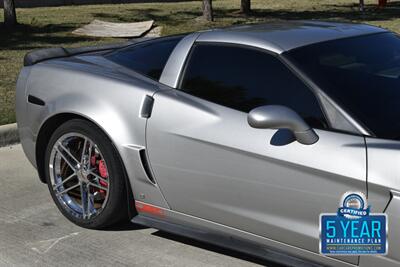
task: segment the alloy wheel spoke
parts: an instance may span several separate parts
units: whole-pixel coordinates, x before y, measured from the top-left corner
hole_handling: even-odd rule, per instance
[[[89,146],[87,154],[88,158],[88,165],[85,167],[89,168],[90,166],[91,159],[93,148],[93,144],[89,139]]]
[[[71,190],[72,190],[78,187],[79,186],[81,185],[79,183],[66,189],[60,192],[55,193],[58,195],[56,196],[58,196],[62,195],[70,191]]]
[[[55,150],[59,153],[62,158],[69,166],[73,171],[77,171],[75,170],[77,169],[75,165],[71,162],[70,161],[58,148],[59,147],[55,147]]]
[[[96,178],[100,181],[107,183],[108,183],[108,180],[104,178],[99,175],[98,175],[92,171],[90,171],[89,174],[95,176],[95,178]]]
[[[92,210],[94,206],[93,203],[93,196],[90,192],[90,187],[89,183],[81,182],[81,199],[82,215],[84,219],[89,219],[92,214]]]
[[[87,209],[88,212],[87,215],[89,219],[92,214],[92,211],[94,207],[94,195],[90,193],[90,186],[91,185],[87,184],[87,189],[88,195],[87,204],[88,202]]]
[[[52,187],[56,196],[70,214],[81,219],[87,220],[96,216],[100,213],[108,201],[109,189],[109,182],[108,177],[103,177],[99,174],[100,168],[100,164],[104,164],[102,155],[96,144],[88,137],[82,134],[76,133],[67,133],[56,142],[53,147],[51,162],[54,164],[50,166],[52,172],[51,177],[53,183]],[[94,159],[96,160],[93,165],[91,164]]]
[[[92,153],[93,147],[94,146],[92,142],[91,141],[89,145],[88,156],[90,157]]]
[[[82,215],[84,219],[89,218],[90,214],[90,210],[89,206],[90,200],[90,196],[89,185],[83,182],[80,183],[81,199]]]
[[[63,146],[61,142],[58,142],[58,146],[54,148],[56,149],[56,150],[66,162],[73,170],[75,170],[77,169],[79,165],[79,161],[74,157],[68,149]],[[67,155],[66,155],[62,152],[65,152]],[[61,148],[62,150],[59,149]],[[68,157],[66,156],[68,155]]]
[[[89,182],[88,184],[99,189],[106,191],[108,191],[108,188],[102,186],[94,183],[93,182]]]
[[[82,166],[84,163],[84,158],[86,151],[87,144],[88,140],[86,137],[84,140],[83,148],[82,146],[81,161]]]
[[[77,164],[81,163],[74,157],[76,156],[73,156],[69,150],[70,149],[68,149],[60,142],[58,142],[58,145],[71,157],[76,164]]]
[[[64,184],[70,180],[75,176],[76,176],[76,175],[75,171],[74,173],[70,175],[70,176],[58,183],[54,185],[53,184],[53,189],[55,190],[59,188],[60,186]]]

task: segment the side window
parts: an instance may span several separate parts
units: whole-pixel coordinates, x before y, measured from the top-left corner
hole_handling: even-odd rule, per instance
[[[300,80],[277,58],[267,53],[254,49],[222,44],[196,44],[192,51],[185,70],[180,89],[190,94],[221,105],[245,112],[249,112],[253,108],[264,105],[283,105],[291,108],[297,112],[314,128],[326,128],[327,124],[316,98],[307,86]]]
[[[124,66],[137,72],[156,80],[159,80],[164,67],[170,55],[177,44],[184,36],[174,36],[176,37],[171,37],[159,39],[152,41],[148,41],[127,47],[116,51],[106,55],[106,58],[116,63]]]

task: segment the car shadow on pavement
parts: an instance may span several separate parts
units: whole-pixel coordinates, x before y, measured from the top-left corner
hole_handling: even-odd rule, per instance
[[[133,222],[125,222],[121,223],[118,224],[114,225],[113,225],[102,230],[107,231],[131,231],[138,230],[147,229],[148,227],[132,223]]]
[[[264,266],[273,267],[284,267],[282,265],[268,261],[264,259],[258,258],[245,253],[240,252],[209,243],[204,242],[200,241],[190,238],[158,230],[154,232],[153,231],[152,235],[162,238],[181,243],[187,245],[192,246],[206,250],[232,257],[242,260],[257,264]],[[106,231],[129,231],[140,230],[150,228],[144,226],[129,222],[125,222],[120,224],[114,225],[103,230]]]
[[[155,231],[152,235],[170,240],[199,248],[232,257],[242,260],[250,262],[264,266],[273,267],[284,267],[282,265],[275,263],[259,258],[243,253],[208,243],[177,235],[162,231]]]

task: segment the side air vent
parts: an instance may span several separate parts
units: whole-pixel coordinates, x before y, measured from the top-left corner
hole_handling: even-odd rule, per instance
[[[154,102],[154,98],[148,95],[146,95],[143,100],[140,112],[140,117],[145,118],[150,118]]]
[[[147,157],[145,149],[141,149],[139,152],[141,163],[142,161],[142,165],[147,177],[152,184],[156,184],[154,177],[153,177]]]
[[[41,99],[32,95],[29,95],[28,98],[28,102],[36,105],[45,106],[45,102]]]

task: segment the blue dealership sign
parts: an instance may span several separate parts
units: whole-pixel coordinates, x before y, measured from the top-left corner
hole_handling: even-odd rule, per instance
[[[321,214],[320,219],[320,253],[324,254],[339,255],[356,255],[379,254],[387,254],[387,217],[384,213],[369,214],[370,208],[367,204],[365,196],[361,193],[348,192],[342,198],[341,205],[337,213]]]

